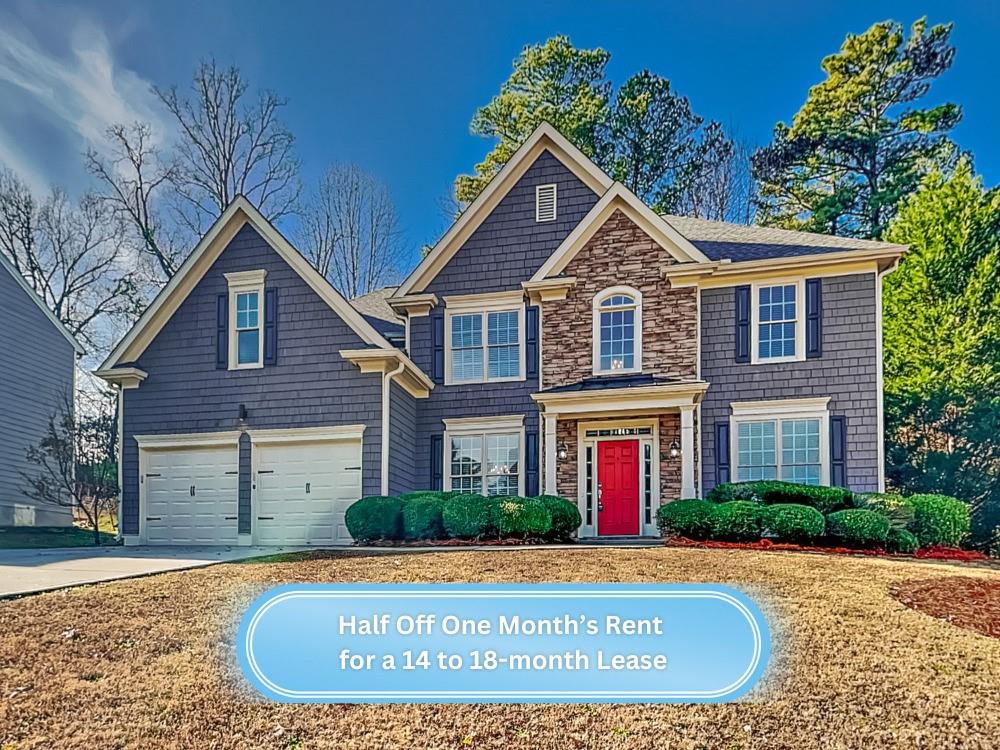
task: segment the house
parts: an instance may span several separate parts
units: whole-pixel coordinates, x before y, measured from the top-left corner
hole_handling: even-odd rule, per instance
[[[28,448],[37,446],[46,433],[51,417],[62,409],[67,402],[72,409],[76,360],[84,352],[80,345],[32,289],[8,259],[0,253],[0,349],[6,353],[0,364],[0,526],[66,526],[72,523],[71,508],[53,504],[40,504],[24,495],[25,474],[32,474],[37,468],[27,460]]]
[[[127,543],[333,544],[349,542],[342,514],[354,498],[429,488],[488,494],[559,494],[579,502],[583,536],[652,535],[659,503],[702,495],[721,481],[775,478],[879,491],[882,487],[881,278],[896,266],[904,246],[658,215],[602,171],[549,125],[532,135],[398,288],[350,304],[242,197],[228,208],[98,373],[122,389],[122,526]]]

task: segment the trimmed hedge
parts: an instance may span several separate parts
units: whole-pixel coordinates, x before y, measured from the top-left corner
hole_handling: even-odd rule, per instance
[[[860,548],[882,546],[886,541],[890,526],[889,520],[878,512],[864,509],[846,509],[831,513],[826,517],[827,533],[830,537],[846,546]]]
[[[825,531],[825,520],[822,514],[814,508],[805,505],[795,504],[775,504],[762,509],[763,528],[765,533],[772,535],[781,541],[797,543],[809,543],[823,536]]]
[[[762,509],[758,504],[748,501],[732,501],[716,505],[712,520],[713,538],[729,541],[755,541],[760,539],[762,534]]]
[[[403,538],[408,540],[439,539],[444,536],[443,509],[445,502],[440,493],[422,495],[417,493],[411,493],[401,497],[402,503],[401,516]]]
[[[537,498],[548,510],[551,516],[551,528],[547,536],[554,541],[563,541],[571,539],[582,523],[582,518],[577,505],[561,497],[549,495],[542,495]]]
[[[352,504],[345,513],[345,523],[352,537],[358,542],[368,542],[378,540],[397,540],[402,538],[402,502],[398,497],[370,496],[361,499]]]
[[[667,503],[660,506],[657,512],[657,525],[662,536],[666,537],[674,535],[696,540],[708,539],[711,535],[713,530],[713,520],[717,506],[709,501],[694,499],[683,499]]]
[[[889,519],[891,528],[903,530],[907,528],[913,520],[915,512],[912,504],[909,499],[898,494],[888,493],[868,493],[855,495],[855,503],[856,507],[875,511]]]
[[[447,536],[452,538],[471,539],[482,538],[492,532],[491,519],[491,509],[494,498],[489,498],[478,495],[455,495],[443,504],[442,517],[444,530]]]
[[[708,499],[718,503],[737,501],[750,501],[769,505],[776,504],[793,504],[806,505],[814,508],[824,515],[839,510],[853,507],[853,492],[844,488],[801,484],[772,480],[741,483],[730,483],[718,485],[709,492]]]
[[[956,547],[968,536],[970,529],[970,508],[956,498],[942,495],[922,494],[907,498],[914,511],[914,517],[906,528],[917,537],[921,547],[939,545]]]
[[[489,498],[490,518],[490,530],[501,538],[519,537],[524,538],[542,537],[548,534],[552,527],[552,516],[545,504],[536,498],[529,498],[504,496],[504,497]]]
[[[919,542],[916,536],[904,529],[890,527],[886,540],[885,547],[888,552],[907,554],[913,554],[919,547]]]

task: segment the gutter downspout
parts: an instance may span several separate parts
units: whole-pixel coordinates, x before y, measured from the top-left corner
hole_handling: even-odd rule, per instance
[[[380,494],[386,497],[389,493],[389,455],[390,433],[390,393],[392,380],[405,370],[405,362],[400,362],[396,369],[383,373],[382,384],[382,411],[381,434],[381,449]]]

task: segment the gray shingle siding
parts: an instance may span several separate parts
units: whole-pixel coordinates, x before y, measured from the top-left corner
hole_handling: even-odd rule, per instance
[[[341,358],[338,350],[365,347],[365,343],[250,226],[244,226],[184,301],[135,364],[150,374],[138,389],[125,390],[123,458],[123,534],[138,534],[138,449],[134,435],[227,431],[238,429],[238,405],[248,407],[248,428],[288,428],[358,424],[366,425],[363,442],[363,492],[376,495],[379,489],[381,386],[379,374],[361,374],[357,367]],[[232,371],[215,368],[216,295],[228,292],[224,273],[266,269],[266,286],[278,288],[278,364],[260,369]],[[249,496],[245,477],[249,477],[249,455],[241,456],[240,531],[248,530]]]
[[[26,451],[30,446],[37,445],[46,432],[49,420],[72,392],[75,355],[72,345],[38,305],[4,267],[0,265],[0,350],[5,354],[0,360],[0,525],[13,524],[15,505],[34,505],[36,525],[59,525],[71,522],[68,509],[52,504],[38,505],[24,496],[22,472],[33,473],[37,468],[26,460]]]
[[[830,415],[845,415],[847,419],[847,476],[850,487],[857,491],[876,491],[878,486],[876,288],[874,273],[823,278],[823,357],[804,361],[769,365],[737,364],[734,359],[735,319],[733,287],[702,291],[701,301],[702,329],[702,378],[711,384],[702,404],[703,433],[701,437],[703,493],[715,486],[716,468],[714,439],[716,422],[729,420],[731,402],[830,396]]]
[[[480,293],[519,289],[522,282],[529,279],[600,198],[549,152],[545,150],[467,240],[425,290],[438,295]],[[557,220],[549,222],[535,222],[535,188],[538,184],[557,184]]]
[[[394,495],[417,490],[415,457],[416,445],[416,425],[417,399],[393,381],[390,392],[390,438],[389,494]]]

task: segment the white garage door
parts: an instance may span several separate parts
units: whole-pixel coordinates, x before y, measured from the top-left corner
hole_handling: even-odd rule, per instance
[[[361,496],[361,442],[354,440],[337,441],[260,444],[254,446],[256,480],[254,521],[256,543],[264,545],[329,545],[350,543],[351,539],[344,521],[345,510]]]
[[[235,447],[207,447],[176,450],[150,450],[145,453],[145,519],[146,541],[151,544],[188,544],[197,545],[236,544],[238,531],[237,513],[238,497],[238,453]]]

